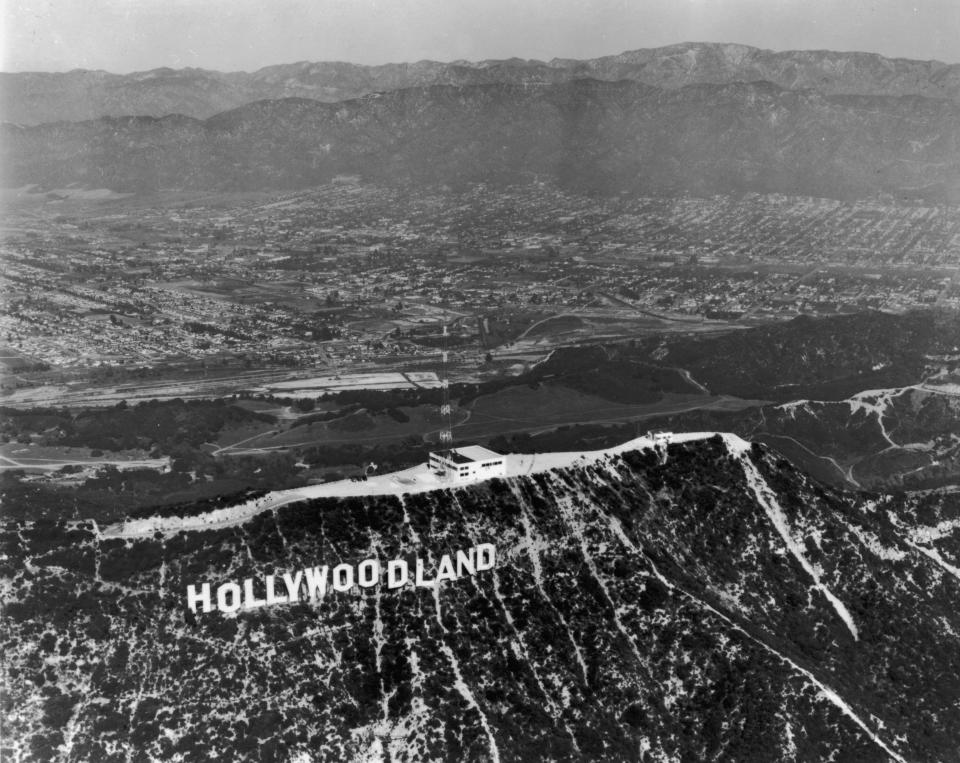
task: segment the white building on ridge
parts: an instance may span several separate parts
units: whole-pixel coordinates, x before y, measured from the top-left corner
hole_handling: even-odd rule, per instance
[[[429,456],[429,467],[436,473],[454,481],[468,481],[506,475],[506,457],[481,446],[467,446],[439,452],[431,452]]]

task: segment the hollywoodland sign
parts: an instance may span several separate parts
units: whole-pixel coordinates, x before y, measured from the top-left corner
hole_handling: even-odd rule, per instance
[[[454,580],[492,568],[497,560],[494,544],[486,543],[441,556],[433,577],[427,577],[422,559],[416,558],[412,565],[405,559],[390,560],[384,566],[378,559],[366,559],[355,565],[344,563],[331,568],[327,565],[311,567],[281,574],[266,575],[258,585],[253,577],[240,582],[224,582],[214,590],[210,583],[192,584],[187,587],[187,606],[193,611],[211,612],[215,609],[227,613],[301,601],[315,601],[323,598],[328,591],[346,592],[356,588],[368,588],[386,583],[387,589],[399,589],[409,585],[416,587],[432,587],[446,580]]]

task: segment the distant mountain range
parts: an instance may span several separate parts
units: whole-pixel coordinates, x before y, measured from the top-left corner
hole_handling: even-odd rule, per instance
[[[61,122],[32,127],[3,125],[0,154],[8,187],[35,184],[51,189],[75,183],[90,187],[143,192],[176,188],[235,190],[309,187],[347,174],[371,181],[425,184],[514,183],[547,180],[582,193],[778,192],[850,198],[884,192],[944,199],[960,197],[960,103],[918,96],[825,95],[814,90],[789,90],[768,82],[687,85],[675,91],[631,81],[608,82],[586,79],[547,85],[510,84],[416,87],[333,104],[301,98],[260,101],[201,120],[185,116],[104,118],[85,122]]]
[[[555,182],[570,190],[589,193],[778,192],[849,198],[885,192],[942,201],[960,198],[960,66],[886,58],[874,54],[798,51],[778,53],[737,45],[689,43],[583,61],[504,61],[400,64],[373,67],[339,63],[302,63],[268,67],[251,74],[162,69],[128,75],[88,72],[0,74],[0,106],[6,121],[0,129],[0,150],[5,186],[37,185],[40,190],[72,185],[139,192],[173,189],[235,190],[300,188],[327,182],[338,175],[356,175],[366,181],[435,184]]]
[[[468,86],[496,84],[546,85],[586,78],[607,81],[627,80],[672,90],[691,84],[724,84],[765,80],[788,89],[814,89],[821,93],[900,96],[909,95],[960,100],[960,64],[885,58],[877,54],[822,51],[775,52],[736,44],[686,43],[660,48],[639,50],[588,60],[555,59],[550,62],[519,60],[439,63],[434,61],[368,66],[338,62],[303,62],[266,67],[253,73],[164,68],[122,75],[99,71],[76,70],[64,73],[0,73],[0,113],[5,121],[28,125],[47,122],[88,120],[106,116],[163,116],[179,114],[201,119],[259,100],[296,97],[331,102],[357,98],[371,93],[437,85]]]

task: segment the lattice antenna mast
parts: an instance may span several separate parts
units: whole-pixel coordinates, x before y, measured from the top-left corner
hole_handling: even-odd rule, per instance
[[[441,404],[440,408],[441,428],[439,432],[439,441],[441,452],[449,452],[453,442],[452,429],[452,411],[449,393],[448,362],[448,327],[445,321],[442,326],[441,359],[440,385],[441,389]]]

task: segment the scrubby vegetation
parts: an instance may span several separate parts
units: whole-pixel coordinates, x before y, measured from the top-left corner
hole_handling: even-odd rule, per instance
[[[665,364],[688,369],[694,377],[713,391],[743,397],[782,401],[801,398],[828,400],[842,399],[862,390],[897,386],[916,382],[930,363],[929,356],[955,353],[960,343],[960,312],[924,310],[900,315],[870,312],[827,318],[799,317],[788,322],[715,337],[695,337],[646,342],[634,348],[639,355]]]
[[[132,406],[122,401],[112,408],[75,411],[62,408],[20,410],[11,408],[0,409],[0,419],[5,437],[14,438],[26,434],[40,434],[42,444],[84,447],[109,451],[117,451],[137,448],[166,454],[183,445],[196,447],[215,438],[224,427],[254,421],[273,423],[274,417],[229,404],[225,399],[176,401],[145,401]]]
[[[847,760],[884,760],[881,741],[909,760],[949,760],[956,750],[960,624],[955,606],[960,584],[947,568],[908,544],[934,545],[945,563],[960,564],[956,522],[960,505],[953,497],[858,496],[826,489],[762,446],[735,458],[720,438],[693,443],[631,453],[575,468],[427,494],[322,500],[288,505],[236,527],[134,540],[99,540],[91,523],[10,522],[3,528],[0,572],[9,590],[0,641],[5,657],[5,759],[19,750],[30,759],[194,758],[209,755],[267,761],[307,754],[341,761],[381,751],[395,759],[501,760],[639,760],[642,750],[668,759],[821,760],[840,749]],[[489,540],[497,545],[496,568],[431,589],[371,589],[328,594],[322,603],[273,606],[230,616],[189,612],[184,600],[187,583],[237,581],[322,564],[420,557],[432,568],[441,554]],[[747,463],[761,476],[803,551],[789,548],[750,486]],[[823,587],[849,608],[856,636],[799,561],[798,552],[817,568]],[[823,687],[841,696],[877,740],[838,708]]]

